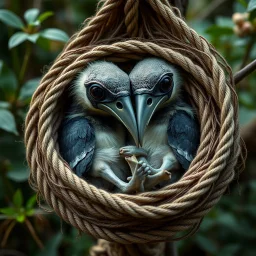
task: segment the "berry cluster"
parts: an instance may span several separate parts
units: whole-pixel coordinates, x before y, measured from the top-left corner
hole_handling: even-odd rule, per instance
[[[232,19],[235,24],[234,28],[234,32],[237,36],[241,37],[245,37],[252,34],[256,32],[256,24],[255,22],[251,22],[247,19],[249,19],[249,13],[234,13],[232,17]]]

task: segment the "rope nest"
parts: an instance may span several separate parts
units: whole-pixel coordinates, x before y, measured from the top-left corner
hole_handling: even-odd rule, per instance
[[[155,242],[178,239],[177,232],[186,231],[190,234],[196,231],[204,215],[217,203],[229,184],[235,178],[235,171],[239,168],[238,159],[241,154],[241,145],[239,132],[237,96],[235,92],[232,71],[225,61],[205,39],[201,37],[184,22],[178,10],[170,6],[167,0],[108,0],[100,2],[96,16],[86,22],[87,23],[78,33],[74,35],[45,75],[33,96],[29,112],[26,119],[25,140],[27,151],[27,159],[31,170],[30,183],[61,218],[78,229],[95,237],[123,244]],[[188,74],[185,89],[190,96],[199,118],[201,130],[201,138],[198,152],[185,175],[177,182],[154,192],[147,192],[136,195],[114,194],[99,189],[76,176],[65,161],[60,156],[57,142],[59,126],[63,116],[63,96],[76,74],[84,68],[88,63],[99,59],[103,59],[117,63],[141,59],[147,56],[157,56],[182,67]]]

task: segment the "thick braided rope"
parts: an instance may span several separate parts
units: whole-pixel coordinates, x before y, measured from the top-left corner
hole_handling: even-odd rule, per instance
[[[128,0],[125,6],[124,13],[125,11],[125,23],[127,28],[127,32],[129,36],[133,37],[137,37],[138,33],[138,14],[139,0]]]
[[[235,175],[235,168],[240,151],[240,139],[238,130],[237,111],[237,100],[234,92],[230,69],[209,43],[191,30],[180,17],[176,16],[169,6],[160,0],[148,0],[147,2],[162,20],[162,24],[166,23],[173,26],[173,31],[181,31],[175,35],[173,47],[156,40],[157,44],[145,39],[129,40],[91,47],[88,51],[83,51],[84,41],[99,40],[100,35],[94,36],[98,28],[99,20],[107,19],[107,11],[112,12],[123,4],[127,17],[123,21],[127,29],[127,33],[132,35],[138,33],[134,20],[140,15],[138,7],[134,8],[120,1],[107,0],[94,19],[73,38],[45,76],[33,97],[30,109],[26,121],[25,141],[27,148],[27,158],[31,171],[30,180],[33,185],[60,217],[80,230],[90,234],[95,237],[124,244],[156,242],[172,238],[180,231],[196,229],[202,218],[218,201]],[[111,194],[103,190],[98,189],[75,175],[59,154],[57,141],[58,135],[58,130],[62,117],[62,95],[76,74],[89,63],[98,59],[105,59],[111,61],[127,61],[131,59],[140,59],[148,55],[160,57],[183,68],[190,75],[184,87],[191,97],[200,120],[201,128],[201,139],[198,152],[189,169],[181,180],[158,191],[144,193],[137,195]],[[206,58],[198,60],[193,55],[192,50],[184,49],[193,49]]]

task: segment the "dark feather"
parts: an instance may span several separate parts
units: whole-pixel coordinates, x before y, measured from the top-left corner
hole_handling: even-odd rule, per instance
[[[76,174],[80,177],[85,174],[90,170],[92,162],[93,155],[95,147],[95,136],[94,129],[90,122],[86,118],[82,117],[74,117],[76,118],[68,119],[64,120],[59,130],[59,139],[58,139],[60,151],[61,154],[64,159],[70,166]]]
[[[183,110],[177,110],[170,118],[167,132],[168,134],[168,141],[178,161],[186,171],[188,169],[191,162],[195,156],[200,142],[200,129],[197,120]]]

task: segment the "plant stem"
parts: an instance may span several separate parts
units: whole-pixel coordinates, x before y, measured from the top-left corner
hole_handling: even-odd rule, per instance
[[[253,36],[252,36],[246,48],[246,50],[242,63],[240,67],[240,69],[243,69],[246,65],[250,57],[251,53],[252,50],[254,45],[255,41],[256,38]]]
[[[13,220],[8,227],[4,235],[3,239],[1,243],[1,247],[4,247],[6,244],[9,236],[16,223],[16,222],[17,221]]]
[[[28,65],[31,55],[32,50],[30,42],[26,42],[26,47],[25,54],[22,65],[20,71],[20,73],[18,75],[18,85],[13,102],[12,107],[13,105],[13,114],[16,115],[17,105],[18,100],[24,81],[25,74],[27,70]]]
[[[41,250],[42,249],[44,248],[44,246],[43,244],[37,235],[35,230],[32,225],[30,221],[26,218],[25,223],[33,238]]]
[[[21,89],[24,78],[27,68],[31,54],[31,46],[30,42],[27,42],[26,45],[26,49],[24,58],[23,62],[19,76],[19,85],[20,89]]]
[[[16,75],[18,76],[19,71],[20,67],[20,62],[16,46],[15,48],[11,49],[12,61],[13,69]],[[14,32],[14,29],[10,28],[8,29],[8,33],[9,39]]]
[[[237,84],[246,77],[250,74],[255,70],[256,70],[256,60],[255,60],[249,64],[235,74],[234,77],[235,84]]]

